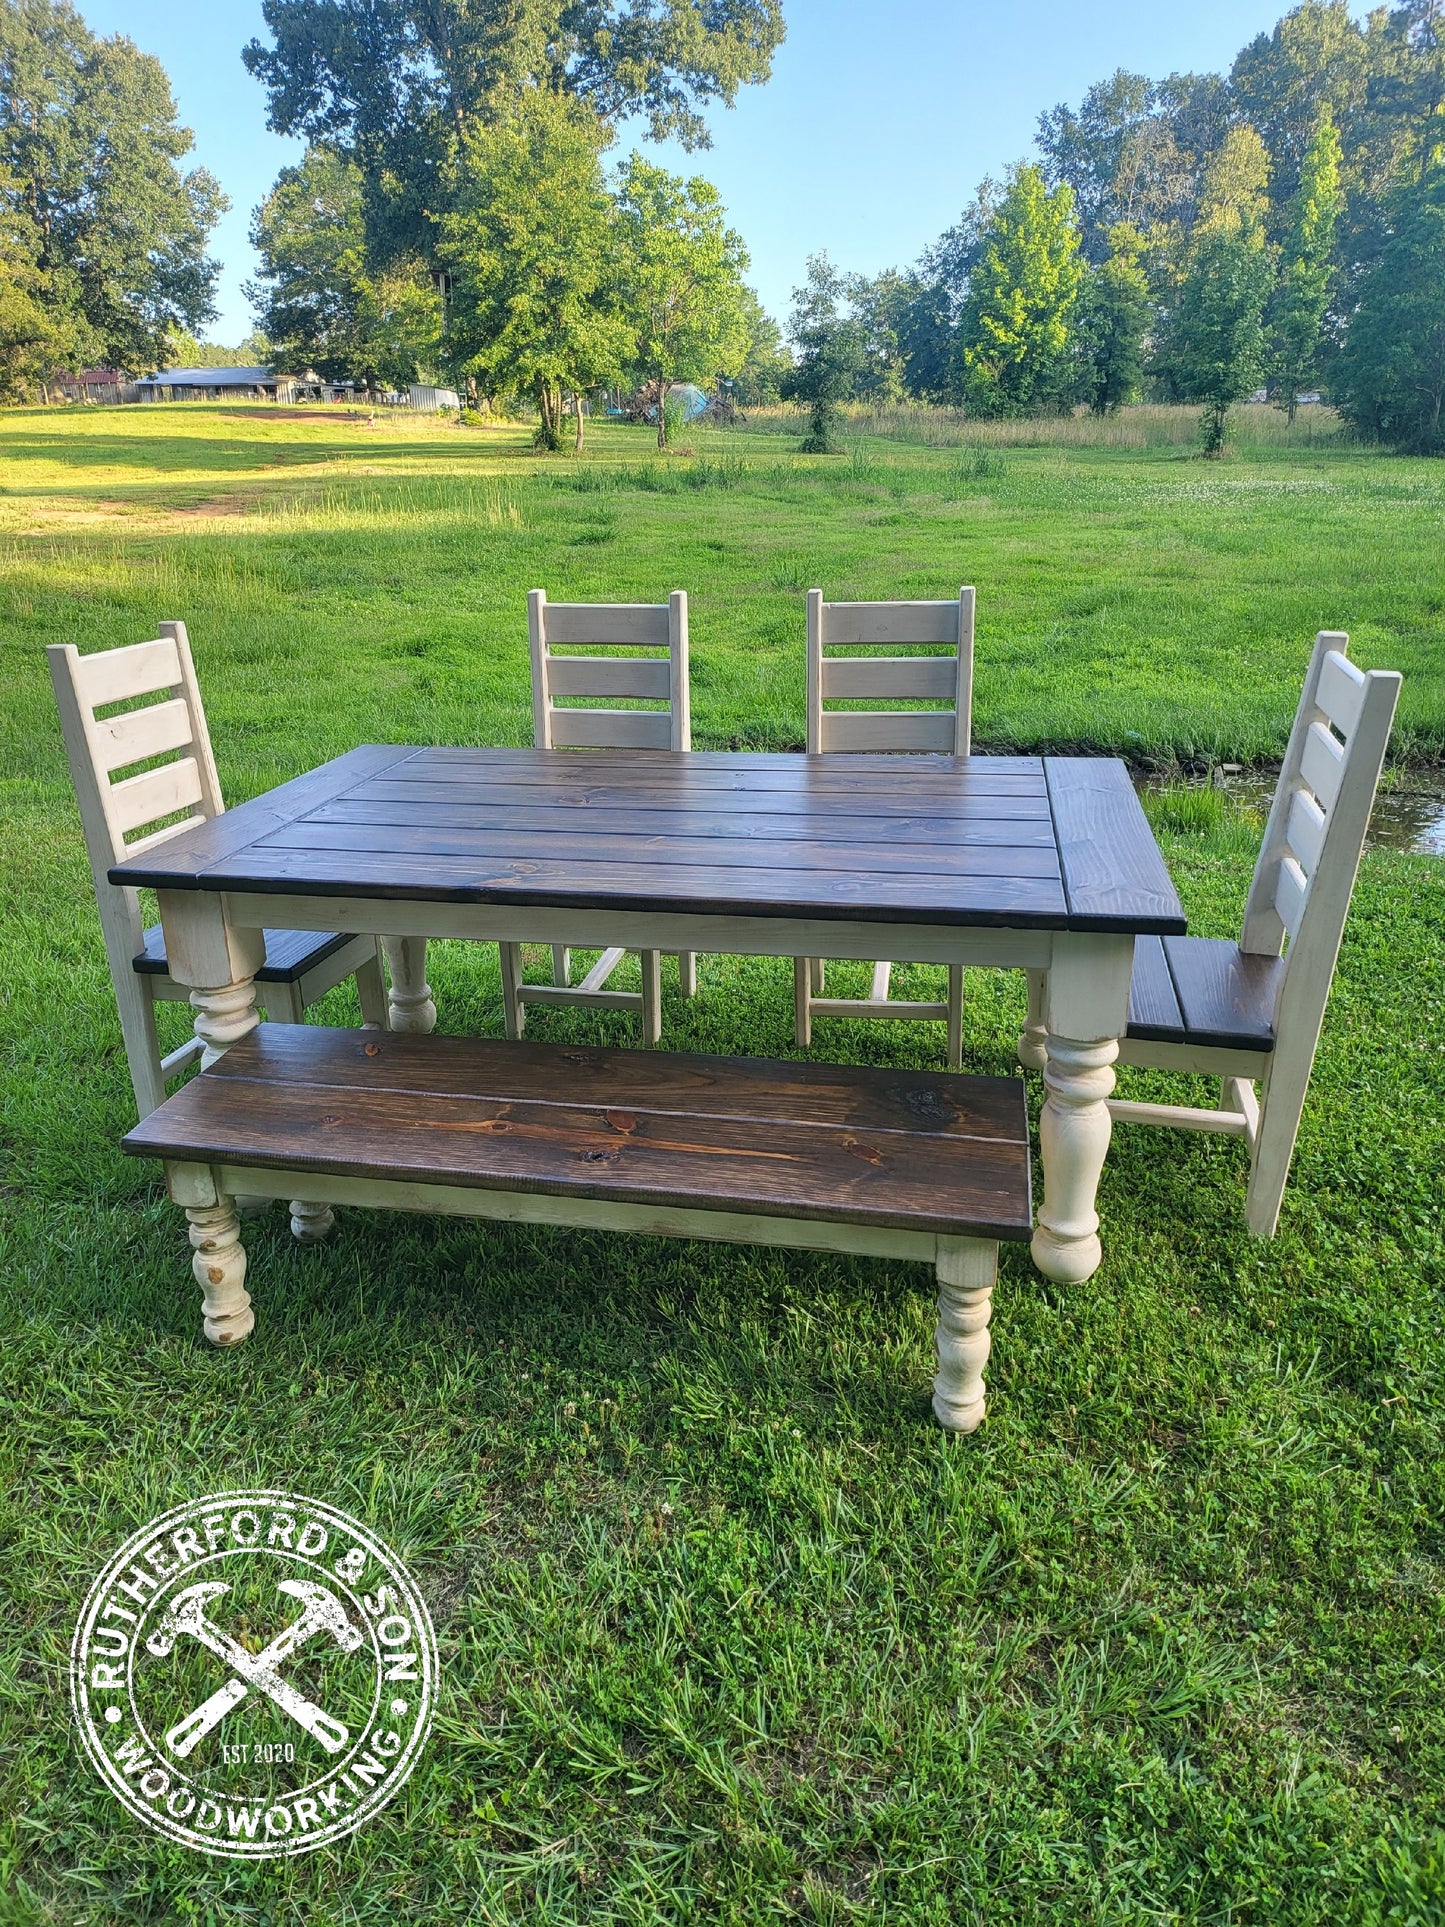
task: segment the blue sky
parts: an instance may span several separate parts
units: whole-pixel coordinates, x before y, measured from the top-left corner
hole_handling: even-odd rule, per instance
[[[982,177],[1030,151],[1037,114],[1063,99],[1075,104],[1087,85],[1122,65],[1156,77],[1173,70],[1223,69],[1250,36],[1271,28],[1289,0],[1211,0],[1209,5],[1180,6],[1168,0],[1037,0],[1028,8],[945,0],[785,0],[789,33],[768,86],[744,91],[735,110],[712,112],[714,148],[693,156],[662,150],[667,164],[714,180],[753,256],[752,278],[770,309],[782,320],[809,253],[822,247],[847,270],[870,271],[908,263],[956,217]],[[247,235],[251,211],[299,146],[266,130],[263,92],[241,66],[240,47],[262,31],[260,0],[230,0],[202,7],[193,0],[77,0],[94,31],[125,34],[164,60],[183,121],[196,132],[196,158],[216,175],[233,203],[212,244],[223,265],[220,320],[208,331],[214,340],[238,341],[253,323],[240,287],[254,268]],[[616,153],[641,142],[626,128]]]

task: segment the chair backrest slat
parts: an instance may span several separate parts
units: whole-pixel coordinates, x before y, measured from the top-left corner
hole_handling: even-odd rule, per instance
[[[166,622],[156,640],[82,657],[72,644],[50,645],[47,654],[113,976],[129,973],[142,936],[138,893],[109,882],[109,867],[127,855],[156,846],[197,823],[221,814],[224,806],[184,623]],[[149,696],[160,699],[112,716],[97,716],[95,710]],[[163,756],[171,760],[114,781],[113,774]],[[170,815],[179,821],[151,828]]]
[[[1345,768],[1345,748],[1323,723],[1317,720],[1311,723],[1305,736],[1297,778],[1317,799],[1322,810],[1327,813],[1333,806],[1338,796]]]
[[[654,658],[630,659],[552,656],[547,667],[552,697],[601,696],[669,701],[671,694],[671,667],[668,661]]]
[[[184,675],[176,638],[164,634],[156,640],[82,657],[76,652],[76,694],[82,707],[93,709],[180,686]]]
[[[1365,676],[1341,651],[1335,649],[1327,653],[1321,669],[1316,700],[1318,707],[1342,739],[1348,739],[1358,721],[1365,694]]]
[[[187,757],[115,783],[110,787],[109,801],[112,820],[119,834],[124,837],[179,811],[191,809],[203,801],[201,774],[195,758]]]
[[[535,743],[544,748],[635,748],[653,750],[690,750],[687,595],[677,590],[664,605],[550,604],[542,590],[533,590],[528,597]],[[558,707],[558,699],[580,697],[666,703],[666,710]],[[558,655],[559,646],[577,649],[620,648],[666,652],[629,656]]]
[[[810,753],[856,751],[969,755],[970,747],[975,591],[967,586],[951,602],[825,603],[821,590],[810,590],[807,600],[807,747]],[[828,710],[826,703],[858,700],[947,703],[948,709]],[[830,656],[828,650],[862,647],[950,649],[950,655]]]
[[[106,774],[172,751],[190,748],[193,734],[190,706],[182,696],[107,718],[94,720],[96,747]]]

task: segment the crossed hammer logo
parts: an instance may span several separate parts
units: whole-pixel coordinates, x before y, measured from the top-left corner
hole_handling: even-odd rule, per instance
[[[165,1744],[174,1755],[183,1759],[254,1688],[266,1696],[332,1754],[341,1752],[349,1740],[349,1730],[288,1684],[277,1670],[281,1662],[320,1634],[328,1634],[343,1652],[354,1652],[363,1642],[364,1634],[350,1622],[340,1601],[325,1587],[312,1581],[280,1580],[278,1589],[301,1600],[304,1611],[259,1653],[253,1655],[206,1617],[207,1603],[232,1590],[225,1581],[198,1583],[176,1594],[155,1631],[147,1638],[147,1647],[157,1658],[169,1655],[178,1637],[188,1635],[227,1663],[232,1675],[225,1684],[165,1734]]]

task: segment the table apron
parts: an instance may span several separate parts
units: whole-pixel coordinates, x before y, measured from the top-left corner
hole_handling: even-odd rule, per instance
[[[586,948],[712,952],[719,954],[795,956],[926,963],[958,963],[989,967],[1048,970],[1057,933],[1044,930],[708,914],[622,911],[602,907],[566,908],[457,903],[325,895],[271,894],[247,891],[222,894],[223,914],[231,927],[293,928],[391,936],[518,941]]]

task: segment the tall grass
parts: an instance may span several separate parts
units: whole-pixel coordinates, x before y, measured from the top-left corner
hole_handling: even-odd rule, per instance
[[[1140,404],[1102,418],[1083,411],[1070,416],[998,421],[979,421],[956,409],[917,403],[882,405],[855,403],[843,407],[844,428],[849,434],[877,436],[925,446],[1063,446],[1144,448],[1194,445],[1199,439],[1199,412],[1193,405]],[[1347,438],[1344,426],[1333,408],[1312,405],[1300,411],[1292,425],[1281,411],[1268,404],[1244,404],[1231,412],[1232,441],[1249,448],[1295,448],[1339,444]],[[782,405],[750,409],[739,425],[745,433],[802,434],[807,412],[798,406]]]

